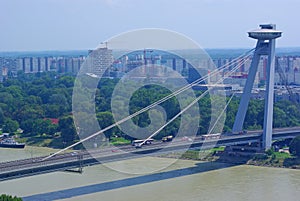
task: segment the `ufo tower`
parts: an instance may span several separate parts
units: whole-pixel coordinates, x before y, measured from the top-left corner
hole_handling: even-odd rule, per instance
[[[266,90],[265,97],[264,122],[263,129],[263,133],[262,148],[266,150],[271,148],[272,140],[273,107],[274,99],[274,90],[275,60],[275,39],[281,37],[282,33],[281,31],[276,30],[276,24],[263,24],[265,25],[260,25],[260,29],[248,32],[250,38],[256,39],[257,43],[248,76],[242,97],[240,103],[233,127],[233,133],[238,133],[242,131],[244,121],[248,106],[255,77],[260,59],[263,55],[268,57],[267,70]]]

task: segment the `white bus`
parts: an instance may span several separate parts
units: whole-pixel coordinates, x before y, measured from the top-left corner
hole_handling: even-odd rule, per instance
[[[218,133],[214,134],[206,134],[201,136],[201,139],[204,140],[219,139],[221,137],[221,133]]]

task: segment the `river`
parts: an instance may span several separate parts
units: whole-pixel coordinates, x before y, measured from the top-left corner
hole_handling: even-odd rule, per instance
[[[243,165],[237,166],[232,166],[220,163],[201,162],[188,160],[179,160],[160,172],[155,172],[144,175],[134,175],[113,170],[113,167],[124,169],[124,172],[130,168],[134,167],[138,169],[150,170],[154,167],[171,164],[173,159],[160,158],[154,157],[143,158],[129,160],[122,162],[115,162],[108,165],[100,165],[84,168],[83,174],[59,172],[0,182],[0,193],[4,193],[22,197],[26,201],[60,200],[69,201],[93,200],[100,201],[135,201],[139,200],[148,201],[198,201],[202,200],[213,201],[217,200],[234,201],[246,200],[267,201],[280,201],[284,200],[299,201],[300,195],[300,170],[259,167]],[[0,149],[0,156],[1,161],[44,155],[54,152],[54,150],[42,148],[27,147],[23,150],[9,149]]]

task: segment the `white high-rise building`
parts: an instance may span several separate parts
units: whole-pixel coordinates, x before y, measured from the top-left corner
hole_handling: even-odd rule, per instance
[[[39,71],[42,72],[48,71],[45,69],[47,69],[46,66],[46,58],[45,57],[41,57],[40,59],[39,57]]]
[[[32,58],[32,63],[31,72],[35,73],[38,72],[39,72],[39,58],[35,57]]]
[[[17,71],[23,71],[23,58],[17,58]]]
[[[107,48],[97,48],[99,49],[89,51],[89,56],[87,59],[87,64],[86,68],[88,72],[88,73],[92,73],[98,75],[98,76],[102,76],[105,72],[107,70],[108,70],[107,73],[109,73],[110,66],[111,66],[114,60],[113,57],[112,52],[113,51]]]
[[[31,62],[32,64],[31,58],[24,58],[24,72],[26,73],[30,73],[31,71]]]

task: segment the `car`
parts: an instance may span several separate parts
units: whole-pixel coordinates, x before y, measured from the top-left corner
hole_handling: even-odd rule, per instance
[[[189,141],[189,142],[193,141],[193,139],[189,137],[185,136],[184,137],[183,136],[181,140],[184,141]]]
[[[166,142],[171,141],[173,140],[173,136],[171,135],[167,136],[166,136],[162,138],[162,142]]]

